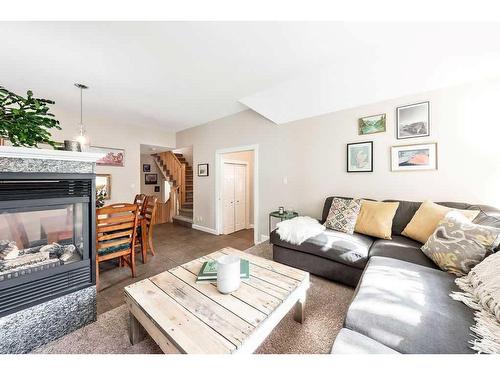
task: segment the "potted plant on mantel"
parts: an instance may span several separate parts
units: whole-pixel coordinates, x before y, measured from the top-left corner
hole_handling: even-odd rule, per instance
[[[12,92],[0,85],[0,145],[4,145],[7,138],[13,146],[22,147],[37,147],[41,143],[48,144],[55,148],[56,144],[52,139],[48,129],[62,129],[59,125],[59,121],[55,119],[53,114],[49,113],[49,105],[55,104],[53,100],[34,98],[32,91],[27,91],[27,97],[25,98]]]

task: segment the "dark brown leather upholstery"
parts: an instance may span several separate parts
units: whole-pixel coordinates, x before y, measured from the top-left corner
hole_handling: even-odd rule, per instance
[[[324,232],[316,236],[310,238],[301,244],[297,245],[281,240],[278,234],[274,230],[271,234],[271,242],[275,245],[314,255],[321,258],[331,260],[363,270],[368,260],[369,250],[375,240],[371,237],[357,233],[352,235],[332,230],[325,230]]]
[[[294,245],[281,240],[274,230],[270,235],[270,240],[276,250],[275,260],[297,267],[318,275],[353,286],[357,284],[362,273],[352,270],[363,270],[371,256],[378,256],[397,259],[431,268],[437,268],[435,264],[420,251],[422,244],[400,235],[422,203],[420,202],[395,200],[385,200],[385,202],[396,202],[400,203],[393,220],[392,229],[393,240],[382,240],[356,233],[350,235],[327,229],[324,233],[309,239],[300,245]],[[481,214],[473,221],[479,224],[500,227],[500,210],[490,206],[456,202],[436,202],[447,207],[459,209],[479,210]],[[322,222],[326,221],[332,201],[334,197],[328,197],[325,201],[321,218]],[[327,262],[333,262],[336,264],[326,266]],[[373,200],[368,198],[363,199]]]

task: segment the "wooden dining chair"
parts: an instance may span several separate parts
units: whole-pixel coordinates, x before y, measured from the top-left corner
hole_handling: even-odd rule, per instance
[[[152,240],[154,220],[155,219],[156,207],[158,198],[154,196],[146,196],[140,216],[139,222],[138,231],[141,234],[137,236],[136,245],[141,247],[142,262],[145,263],[147,259],[148,246],[153,256],[155,255],[155,251]]]
[[[134,204],[136,204],[138,205],[139,213],[142,211],[144,200],[145,202],[146,195],[144,194],[136,194],[135,198],[134,199]]]
[[[137,230],[139,210],[137,204],[119,203],[103,207],[96,210],[97,223],[96,228],[96,286],[98,289],[99,271],[99,263],[108,260],[118,258],[120,259],[120,266],[124,263],[131,267],[132,277],[136,277],[135,266],[135,246]]]
[[[141,215],[145,223],[146,228],[147,232],[147,243],[146,247],[149,247],[153,256],[155,255],[155,250],[153,244],[152,238],[153,234],[153,227],[155,223],[154,221],[155,219],[156,209],[158,198],[154,196],[147,196]]]

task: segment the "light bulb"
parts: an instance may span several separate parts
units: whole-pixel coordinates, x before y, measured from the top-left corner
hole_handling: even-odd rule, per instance
[[[79,142],[81,147],[81,151],[84,152],[88,150],[89,141],[87,137],[83,134],[79,134],[75,139],[75,141]]]

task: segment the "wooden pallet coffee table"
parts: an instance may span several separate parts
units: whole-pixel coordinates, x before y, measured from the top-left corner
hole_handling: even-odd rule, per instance
[[[295,307],[294,319],[303,322],[306,293],[309,287],[309,273],[231,248],[225,248],[167,271],[125,287],[125,299],[130,312],[130,340],[133,345],[142,340],[146,332],[150,335],[165,353],[252,353],[263,341],[289,311]],[[218,292],[215,284],[196,284],[196,276],[204,261],[217,258],[225,254],[234,254],[250,261],[250,279],[243,282],[238,290],[229,295],[224,295]]]

